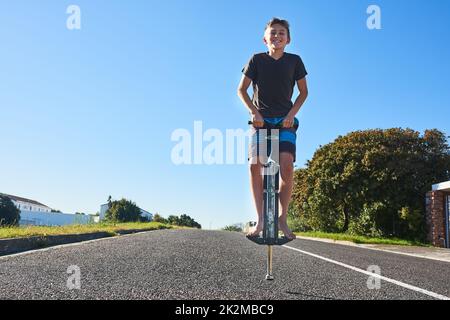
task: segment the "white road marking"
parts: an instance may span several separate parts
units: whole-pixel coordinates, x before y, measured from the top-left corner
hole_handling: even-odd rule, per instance
[[[319,242],[335,244],[340,245],[350,246],[363,249],[376,251],[381,252],[387,252],[395,254],[409,256],[417,258],[421,258],[425,259],[438,261],[450,263],[450,258],[446,257],[447,258],[442,258],[434,256],[428,256],[423,254],[411,253],[396,251],[391,250],[383,248],[370,247],[366,245],[362,244],[358,244],[346,241],[335,240],[331,240],[322,238],[317,238],[298,236],[297,234],[297,239],[301,239]]]
[[[445,296],[414,286],[392,279],[358,268],[349,265],[315,254],[295,248],[285,245],[281,247],[283,247],[314,257],[325,261],[331,263],[341,266],[354,271],[359,272],[374,278],[378,278],[385,281],[413,291],[421,293],[440,300],[450,300],[450,297]]]

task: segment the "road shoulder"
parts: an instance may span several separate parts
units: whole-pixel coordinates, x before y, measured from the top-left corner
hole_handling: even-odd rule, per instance
[[[441,261],[450,263],[450,249],[430,247],[407,246],[391,245],[369,244],[358,244],[348,241],[335,240],[331,239],[317,238],[301,236],[297,236],[297,239],[301,239],[329,243],[337,244],[356,247],[361,248],[372,250],[381,251],[404,255],[433,260]]]

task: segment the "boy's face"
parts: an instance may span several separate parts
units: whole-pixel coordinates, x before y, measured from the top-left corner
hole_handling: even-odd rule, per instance
[[[263,39],[264,43],[266,44],[269,49],[284,49],[285,46],[290,43],[290,39],[288,37],[287,29],[281,25],[277,24],[275,24],[272,26],[267,28]]]

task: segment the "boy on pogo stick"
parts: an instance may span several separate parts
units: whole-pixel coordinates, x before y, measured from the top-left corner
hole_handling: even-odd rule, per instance
[[[296,130],[294,126],[295,116],[299,111],[306,99],[308,94],[306,79],[307,72],[300,56],[284,52],[285,48],[291,41],[290,37],[289,22],[274,17],[266,26],[263,39],[264,44],[269,48],[267,52],[255,54],[243,69],[243,75],[238,88],[238,95],[251,114],[252,122],[251,143],[249,147],[249,155],[251,187],[258,216],[258,222],[254,229],[250,230],[248,236],[258,236],[263,229],[263,163],[259,160],[258,145],[265,142],[258,138],[259,131],[264,125],[265,121],[274,124],[282,122],[282,127],[279,131],[279,160],[281,180],[279,194],[281,213],[279,217],[279,228],[288,239],[295,239],[295,234],[288,228],[287,221],[288,206],[291,199],[293,184],[294,163],[296,159]],[[300,93],[293,104],[292,102],[293,88],[296,83]],[[253,87],[253,100],[249,97],[247,90],[251,83]]]

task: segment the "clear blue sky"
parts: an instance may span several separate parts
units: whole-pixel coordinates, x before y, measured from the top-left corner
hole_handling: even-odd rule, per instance
[[[423,133],[425,129],[436,128],[450,134],[449,82],[450,66],[450,2],[445,0],[421,1],[402,0],[288,1],[183,1],[89,1],[85,0],[23,1],[0,2],[0,134],[3,139],[0,160],[0,192],[31,198],[63,211],[95,213],[110,194],[115,199],[125,197],[135,201],[141,208],[166,216],[188,214],[207,228],[219,228],[229,224],[250,221],[255,216],[249,186],[247,165],[174,165],[171,160],[171,133],[180,127],[193,132],[194,120],[202,120],[204,129],[247,129],[248,114],[236,94],[242,68],[253,53],[265,51],[262,39],[264,26],[271,17],[278,16],[290,20],[292,40],[286,51],[301,55],[308,72],[309,97],[298,115],[301,124],[297,141],[297,166],[302,167],[319,146],[351,131],[373,128],[408,127]],[[81,8],[81,30],[70,31],[66,27],[66,8],[74,3]],[[382,30],[369,30],[366,26],[367,8],[372,3],[381,7]]]

